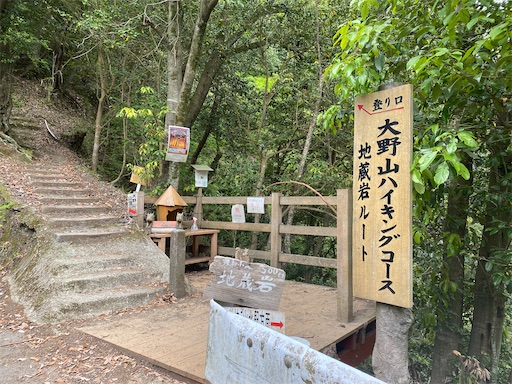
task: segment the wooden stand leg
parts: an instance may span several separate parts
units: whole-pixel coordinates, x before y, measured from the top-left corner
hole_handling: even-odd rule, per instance
[[[218,238],[217,233],[213,233],[211,236],[210,258],[210,264],[214,262],[214,259],[218,252]]]

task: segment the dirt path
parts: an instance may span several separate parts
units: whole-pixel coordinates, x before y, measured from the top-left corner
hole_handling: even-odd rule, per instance
[[[78,327],[84,326],[98,319],[80,320],[48,325],[41,325],[30,322],[26,317],[22,307],[11,300],[9,288],[4,278],[10,269],[1,261],[10,255],[1,254],[3,249],[0,243],[0,383],[28,384],[67,383],[71,384],[84,383],[138,383],[142,384],[165,383],[191,383],[184,379],[143,361],[129,357],[112,347],[77,330]],[[17,153],[0,141],[0,182],[8,191],[10,196],[23,206],[28,206],[37,213],[40,208],[40,203],[32,197],[34,190],[27,175],[22,171],[27,167],[39,166],[43,168],[47,165],[58,163],[74,173],[79,172],[81,178],[87,177],[91,187],[102,194],[106,203],[120,216],[126,211],[126,196],[108,183],[100,181],[90,174],[84,161],[71,151],[63,147],[49,136],[42,122],[45,118],[58,134],[70,128],[77,119],[76,115],[65,108],[50,108],[39,95],[40,91],[37,84],[26,81],[21,81],[17,84],[16,97],[18,101],[16,111],[17,115],[36,122],[33,132],[32,144],[37,148],[32,164],[27,164],[19,153],[11,158],[10,154]],[[158,301],[152,303],[145,307],[133,308],[127,311],[142,311],[154,305],[172,305],[171,297],[163,297]],[[16,257],[24,257],[19,253]]]
[[[145,384],[160,383],[190,383],[190,382],[146,362],[129,357],[108,345],[75,329],[95,320],[78,321],[49,325],[39,325],[32,323],[25,318],[22,307],[11,300],[7,284],[3,279],[0,283],[0,378],[3,383],[43,384],[50,383],[135,383]],[[162,301],[151,305],[170,305]],[[145,308],[131,309],[143,312]]]

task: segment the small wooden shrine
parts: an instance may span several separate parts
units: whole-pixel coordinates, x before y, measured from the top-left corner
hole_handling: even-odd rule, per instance
[[[154,204],[156,208],[157,221],[176,221],[176,216],[178,212],[183,212],[183,208],[187,206],[186,202],[183,199],[173,187],[169,186],[165,192],[160,196]]]

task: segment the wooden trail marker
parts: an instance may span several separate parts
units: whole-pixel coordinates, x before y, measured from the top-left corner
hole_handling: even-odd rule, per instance
[[[412,188],[410,168],[412,161],[412,85],[403,85],[356,98],[354,111],[355,121],[354,141],[353,200],[353,270],[354,296],[402,307],[412,308]]]
[[[251,263],[227,257],[216,256],[210,267],[212,278],[204,293],[205,297],[212,298],[218,301],[254,308],[260,308],[277,311],[284,286],[285,278],[285,273],[283,270],[260,263]]]

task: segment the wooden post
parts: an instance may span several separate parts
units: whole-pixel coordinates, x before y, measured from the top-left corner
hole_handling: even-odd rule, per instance
[[[279,255],[281,252],[281,248],[282,238],[280,232],[280,226],[282,222],[282,209],[280,204],[280,200],[281,194],[275,191],[272,195],[271,228],[271,254],[270,263],[272,267],[280,268],[281,264],[279,261]]]
[[[137,213],[135,219],[137,224],[139,228],[143,228],[144,224],[144,192],[140,191],[137,191]]]
[[[169,281],[171,290],[178,299],[186,296],[185,273],[185,258],[186,254],[185,231],[177,229],[171,233],[169,249],[170,269]]]
[[[372,356],[372,367],[376,377],[385,382],[400,384],[407,384],[411,381],[408,366],[408,347],[409,335],[413,320],[412,312],[410,308],[404,308],[380,302],[376,302],[376,339],[374,349]],[[402,85],[401,83],[390,83],[379,86],[379,91],[396,87]],[[412,255],[397,255],[397,257],[412,258]],[[410,224],[412,227],[412,218],[410,218]]]
[[[203,195],[202,192],[202,188],[198,188],[198,192],[196,198],[196,204],[194,210],[194,215],[197,219],[197,224],[199,228],[202,228],[203,211],[202,200]]]
[[[348,323],[352,321],[353,315],[353,292],[352,269],[352,189],[337,189],[337,226],[338,230],[337,239],[337,319],[343,323]]]

